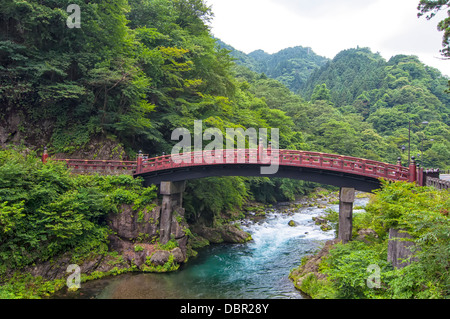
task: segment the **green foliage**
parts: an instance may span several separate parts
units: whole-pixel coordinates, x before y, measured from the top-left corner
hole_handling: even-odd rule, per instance
[[[314,53],[311,48],[304,48],[300,46],[285,49],[273,54],[268,54],[261,50],[255,51],[247,55],[218,40],[220,46],[230,51],[230,54],[235,58],[237,63],[246,67],[255,72],[264,74],[271,78],[275,79],[280,82],[292,91],[297,93],[300,88],[304,86],[313,71],[326,63],[327,59]]]
[[[141,185],[142,181],[134,179],[130,176],[71,176],[63,164],[49,162],[44,166],[35,154],[26,155],[12,150],[0,150],[0,273],[4,273],[7,269],[19,269],[38,260],[45,261],[66,251],[72,251],[74,261],[95,251],[102,253],[107,251],[107,240],[109,229],[106,224],[106,216],[112,212],[118,212],[121,204],[135,204],[140,207],[148,205],[156,198],[155,188],[144,189]]]
[[[433,0],[420,0],[418,7],[419,12],[418,15],[420,17],[426,14],[429,14],[425,17],[429,20],[435,16],[437,12],[450,6],[450,2],[447,0],[431,1]],[[450,38],[450,19],[446,18],[438,23],[438,31],[444,32],[442,45],[443,49],[441,52],[443,56],[448,57],[450,56],[449,40]]]
[[[372,265],[377,265],[381,270],[381,282],[386,281],[387,274],[392,269],[387,262],[387,247],[383,244],[374,246],[370,246],[361,242],[352,242],[346,245],[338,244],[331,250],[329,256],[322,267],[321,271],[328,275],[328,280],[332,281],[336,292],[335,297],[341,299],[359,299],[376,298],[380,295],[381,291],[369,288],[367,282],[369,275],[367,271],[368,267]]]
[[[397,157],[402,157],[402,162],[407,162],[407,155],[400,152],[402,145],[408,145],[408,128],[411,121],[411,155],[419,154],[423,165],[427,167],[438,167],[445,170],[450,165],[449,157],[439,155],[440,151],[446,154],[450,141],[449,127],[450,105],[449,95],[445,93],[449,82],[439,71],[425,65],[415,56],[397,55],[386,61],[378,53],[374,54],[367,47],[342,51],[331,61],[314,72],[299,92],[315,104],[323,100],[336,106],[334,113],[318,120],[310,119],[318,130],[312,130],[315,136],[319,135],[318,139],[312,138],[326,150],[383,161],[395,162]],[[304,121],[302,128],[308,127],[308,115],[302,114]],[[330,140],[336,135],[339,136],[340,142]],[[429,126],[420,125],[425,121],[429,122]],[[328,106],[328,113],[334,108]]]
[[[391,290],[395,297],[407,294],[417,298],[426,298],[440,296],[449,296],[450,278],[448,270],[450,266],[450,243],[448,239],[450,235],[450,222],[448,216],[448,212],[450,205],[450,193],[446,191],[439,191],[430,188],[420,187],[407,183],[399,183],[389,184],[385,183],[385,187],[377,193],[375,200],[367,207],[368,211],[387,228],[394,227],[405,229],[414,237],[417,248],[416,256],[420,261],[411,265],[402,270],[405,281],[396,280],[392,284]]]
[[[66,285],[66,281],[63,279],[51,281],[46,281],[41,277],[34,277],[29,274],[21,274],[16,272],[7,282],[0,287],[0,299],[38,299],[43,297],[47,297],[59,290]]]
[[[328,280],[320,280],[311,272],[307,277],[302,280],[301,286],[297,287],[297,288],[306,293],[313,299],[336,299],[336,291],[332,284],[332,282]]]
[[[201,220],[202,218],[212,222],[214,216],[218,216],[223,212],[230,211],[241,208],[248,196],[247,189],[243,178],[209,178],[196,181],[189,181],[187,188],[185,199],[186,217],[187,220],[193,222]]]
[[[315,88],[311,97],[311,101],[313,101],[314,102],[319,100],[323,101],[327,101],[331,102],[331,97],[330,92],[327,87],[326,84],[321,84],[323,85],[317,85]]]
[[[320,272],[327,275],[326,279],[319,280],[314,275],[301,284],[303,288],[313,293],[316,298],[375,299],[441,299],[449,297],[450,278],[449,274],[450,248],[449,236],[450,224],[448,217],[450,195],[448,191],[439,191],[428,188],[416,186],[410,183],[392,183],[384,182],[382,189],[378,191],[367,207],[367,213],[359,213],[354,220],[354,225],[356,229],[362,228],[375,230],[379,236],[378,240],[368,242],[356,240],[344,245],[337,243],[320,265]],[[400,228],[405,229],[414,237],[416,261],[401,269],[394,269],[387,261],[388,235],[390,228]],[[367,281],[371,273],[367,269],[372,265],[379,267],[381,288],[368,288]]]
[[[175,262],[174,257],[171,253],[168,260],[164,265],[160,265],[156,266],[152,264],[150,260],[152,258],[148,255],[146,263],[142,267],[142,271],[146,272],[155,273],[162,273],[173,272],[179,269],[180,265]]]
[[[158,249],[163,250],[170,251],[178,247],[180,247],[179,246],[178,242],[174,239],[172,239],[167,242],[167,243],[163,245],[159,243],[158,245]]]
[[[143,251],[145,249],[142,247],[143,246],[137,245],[134,247],[134,251],[137,252]]]

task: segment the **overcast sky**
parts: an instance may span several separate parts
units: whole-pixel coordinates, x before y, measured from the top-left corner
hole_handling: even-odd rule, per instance
[[[213,34],[226,43],[246,53],[261,49],[269,53],[274,53],[286,48],[296,46],[311,47],[314,52],[325,57],[332,58],[342,50],[357,47],[369,47],[374,52],[378,52],[387,59],[396,54],[410,54],[419,56],[420,60],[426,64],[439,69],[443,73],[450,76],[450,60],[442,60],[440,53],[443,33],[437,30],[437,23],[446,16],[445,10],[429,22],[425,17],[417,18],[417,6],[420,0],[205,0],[211,5],[215,16],[211,24]]]

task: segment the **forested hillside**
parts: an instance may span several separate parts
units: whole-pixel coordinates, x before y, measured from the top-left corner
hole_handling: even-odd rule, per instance
[[[52,261],[64,252],[81,259],[92,253],[105,255],[111,230],[105,217],[121,209],[121,205],[133,205],[141,215],[151,208],[157,195],[154,188],[143,188],[139,180],[128,177],[74,176],[62,165],[41,163],[39,157],[46,145],[51,156],[69,157],[134,159],[140,150],[152,156],[170,153],[176,141],[171,141],[172,130],[183,127],[193,131],[195,120],[203,120],[204,129],[217,128],[224,132],[228,128],[279,128],[281,148],[335,153],[394,163],[401,157],[404,166],[408,161],[408,128],[411,123],[411,155],[419,155],[419,163],[428,167],[450,168],[450,97],[447,93],[449,80],[412,56],[396,56],[388,61],[366,48],[345,50],[330,61],[313,53],[312,49],[300,47],[290,48],[271,55],[259,50],[247,55],[220,42],[212,36],[208,23],[214,16],[203,0],[1,0],[0,6],[0,184],[0,277],[41,261]],[[267,203],[292,200],[317,186],[306,182],[282,179],[229,177],[189,181],[183,203],[187,225],[204,224],[216,226],[242,216],[242,205],[251,200]],[[81,28],[68,28],[69,4],[79,4],[82,13]]]
[[[269,77],[278,80],[294,92],[298,92],[299,89],[305,86],[307,81],[314,71],[325,65],[328,59],[315,54],[311,48],[306,48],[299,46],[285,49],[273,54],[269,54],[261,50],[254,51],[248,55],[218,40],[220,46],[230,51],[230,55],[234,58],[236,63],[245,66],[251,70],[258,73],[264,73]]]
[[[292,131],[293,120],[281,110],[269,107],[267,103],[252,94],[249,84],[235,79],[233,71],[234,64],[227,51],[219,48],[206,25],[212,14],[209,8],[201,0],[156,0],[70,1],[33,1],[21,2],[9,0],[0,3],[0,113],[0,141],[3,148],[12,144],[40,151],[47,145],[51,155],[98,157],[96,151],[105,143],[111,144],[112,153],[104,156],[126,157],[133,158],[140,149],[151,155],[170,153],[172,148],[171,133],[176,128],[184,127],[193,130],[194,120],[203,120],[204,128],[215,127],[223,131],[227,128],[279,128],[281,148],[301,149],[306,147],[301,132]],[[206,197],[215,199],[197,206],[192,203],[206,195],[199,191],[199,182],[189,183],[191,198],[187,200],[188,215],[199,216],[203,211],[216,213],[239,206],[248,198],[255,197],[262,200],[272,201],[293,198],[295,193],[306,191],[303,182],[261,180],[261,179],[228,178],[221,181],[204,179],[200,184],[208,190]],[[72,3],[79,4],[82,12],[81,28],[66,28],[67,6]]]
[[[237,61],[249,67],[235,64],[233,57],[212,36],[207,23],[212,17],[211,9],[201,0],[177,0],[45,1],[21,1],[7,0],[0,3],[0,143],[3,147],[14,144],[41,151],[46,144],[51,154],[66,156],[84,154],[91,158],[103,155],[94,151],[106,143],[112,144],[110,156],[134,158],[139,149],[151,155],[170,153],[172,147],[171,134],[175,128],[184,127],[193,130],[194,120],[203,120],[205,128],[280,128],[280,148],[322,151],[396,163],[399,156],[407,164],[407,152],[402,152],[402,145],[408,146],[408,123],[412,120],[412,155],[420,154],[425,166],[447,168],[450,164],[449,98],[445,92],[447,81],[438,71],[424,65],[414,57],[398,56],[388,61],[366,49],[353,49],[342,52],[331,61],[316,55],[311,49],[299,47],[287,49],[271,56],[259,50],[247,56],[240,52]],[[202,215],[196,210],[218,212],[238,206],[249,198],[270,202],[290,199],[307,189],[305,183],[283,180],[227,178],[218,183],[216,179],[189,183],[190,197],[186,203],[191,216]],[[66,7],[72,3],[79,4],[83,13],[81,28],[68,29]],[[200,183],[214,201],[203,201],[204,196]],[[429,126],[419,126],[424,121],[429,121]]]
[[[419,156],[420,162],[429,167],[439,167],[444,168],[449,165],[450,151],[450,97],[448,93],[448,79],[441,74],[438,70],[425,65],[415,56],[398,55],[393,57],[388,61],[384,60],[379,54],[374,54],[368,48],[344,50],[309,78],[307,85],[301,90],[301,94],[308,99],[314,97],[314,91],[318,85],[325,85],[330,91],[330,100],[342,113],[357,114],[362,116],[364,122],[371,124],[378,134],[406,145],[406,136],[410,120],[412,124],[412,155]]]
[[[353,49],[342,52],[331,61],[316,55],[310,49],[299,47],[287,49],[272,55],[257,51],[247,56],[234,50],[213,38],[206,23],[212,18],[212,11],[201,0],[125,0],[80,2],[83,13],[81,29],[66,28],[67,6],[74,1],[20,2],[9,0],[1,3],[0,28],[0,82],[1,119],[0,141],[3,147],[12,143],[39,150],[48,145],[51,154],[63,153],[65,157],[86,149],[96,149],[107,141],[116,147],[114,156],[133,158],[139,149],[152,155],[171,152],[171,133],[175,128],[184,127],[192,130],[194,120],[203,120],[204,128],[216,127],[223,131],[227,128],[279,128],[281,133],[280,148],[312,150],[356,156],[395,163],[400,155],[407,164],[407,152],[401,152],[402,145],[408,145],[408,121],[413,119],[412,154],[419,154],[422,147],[426,166],[447,168],[450,164],[449,98],[446,93],[446,81],[437,70],[425,66],[414,57],[399,56],[387,61],[366,49]],[[218,211],[234,205],[249,197],[269,201],[288,199],[305,190],[302,182],[236,178],[225,179],[229,189],[238,190],[240,200],[230,199],[213,208]],[[418,125],[425,120],[431,123],[425,128]],[[99,154],[85,152],[92,158]],[[192,189],[196,189],[198,182],[192,182]]]
[[[298,130],[309,136],[308,140],[321,150],[334,152],[393,162],[401,155],[403,163],[407,162],[407,150],[409,142],[409,124],[411,120],[411,155],[417,157],[420,163],[428,167],[438,167],[443,169],[449,166],[450,151],[450,97],[448,93],[448,80],[436,69],[425,65],[415,56],[397,55],[387,61],[378,53],[374,53],[368,48],[349,49],[341,52],[332,60],[327,62],[321,67],[314,70],[300,89],[290,92],[281,84],[269,79],[265,79],[265,75],[275,79],[280,77],[267,74],[259,77],[242,70],[243,66],[255,70],[256,55],[260,61],[271,56],[258,51],[247,55],[228,46],[223,46],[229,49],[239,65],[239,73],[246,73],[252,84],[252,92],[259,97],[265,97],[265,101],[272,107],[282,109],[293,118]],[[284,76],[289,76],[293,70],[285,70]],[[402,154],[398,152],[404,145],[406,149]],[[421,124],[428,121],[428,125]]]

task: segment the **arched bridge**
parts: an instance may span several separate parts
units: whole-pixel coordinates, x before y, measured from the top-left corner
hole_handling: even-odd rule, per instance
[[[417,168],[413,157],[408,168],[402,166],[400,159],[396,165],[353,157],[313,152],[285,150],[242,149],[240,150],[227,150],[217,153],[208,151],[185,153],[177,158],[171,155],[152,158],[139,154],[137,161],[122,161],[62,159],[70,167],[79,173],[94,172],[106,174],[122,174],[126,172],[137,177],[143,177],[146,185],[156,184],[160,186],[160,192],[163,197],[161,206],[160,223],[160,239],[163,244],[168,242],[174,227],[173,211],[184,214],[182,195],[185,189],[185,181],[200,178],[218,176],[258,176],[287,178],[303,180],[336,186],[340,187],[339,225],[338,238],[345,243],[352,239],[352,210],[355,197],[355,190],[370,192],[380,187],[380,179],[415,182],[422,186],[427,185],[445,189],[450,188],[450,181],[440,180],[439,171],[425,171]],[[261,168],[275,163],[277,167],[273,175],[263,175]],[[47,161],[48,155],[46,149],[42,157],[43,163]]]
[[[314,152],[281,150],[275,154],[268,151],[266,159],[262,159],[255,150],[244,150],[222,151],[219,156],[209,151],[187,153],[183,154],[179,161],[174,161],[173,155],[168,155],[149,159],[142,157],[138,158],[138,164],[134,175],[143,177],[147,185],[154,184],[158,185],[162,182],[173,182],[217,176],[258,176],[287,178],[303,180],[341,187],[347,187],[366,192],[371,192],[380,187],[380,178],[395,181],[412,181],[416,179],[416,175],[408,168],[402,167],[400,163],[396,165],[352,157]],[[278,168],[277,173],[270,175],[263,175],[260,168],[269,165],[269,157],[273,163],[275,158]]]

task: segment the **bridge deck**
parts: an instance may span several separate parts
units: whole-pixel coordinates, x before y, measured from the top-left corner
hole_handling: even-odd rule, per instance
[[[381,178],[394,181],[405,181],[416,182],[420,185],[437,185],[441,188],[450,188],[450,174],[432,175],[423,174],[423,170],[418,170],[413,159],[412,166],[408,168],[397,165],[348,156],[322,153],[291,150],[251,149],[191,152],[175,156],[169,155],[153,158],[148,158],[140,155],[136,161],[98,160],[64,159],[57,160],[65,163],[79,173],[96,172],[104,174],[113,174],[124,173],[144,177],[148,183],[158,183],[165,180],[174,181],[184,179],[192,179],[213,176],[253,176],[293,178],[322,183],[326,183],[333,179],[329,185],[343,186],[348,187],[353,183],[361,185],[365,183],[362,188],[373,189]],[[271,165],[278,165],[280,172],[272,176],[260,173],[260,168]],[[48,154],[44,152],[43,161],[47,160]],[[342,182],[335,181],[342,178]],[[432,182],[433,178],[438,180]]]
[[[192,167],[198,166],[229,165],[237,164],[256,165],[262,166],[269,165],[275,161],[279,166],[287,166],[311,168],[316,168],[330,171],[351,173],[358,175],[376,178],[382,178],[399,181],[409,181],[409,169],[401,166],[353,157],[313,152],[282,150],[278,152],[273,152],[269,151],[265,155],[258,154],[257,150],[245,150],[236,150],[219,152],[215,153],[206,151],[186,153],[179,157],[178,161],[175,161],[172,155],[143,160],[141,165],[136,172],[137,175],[144,175],[153,172]]]

